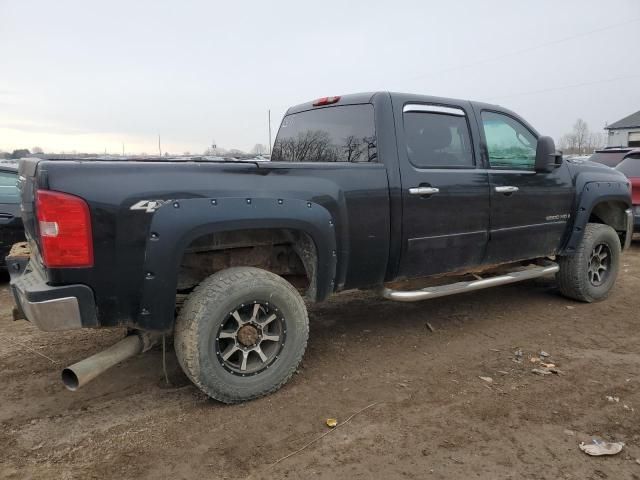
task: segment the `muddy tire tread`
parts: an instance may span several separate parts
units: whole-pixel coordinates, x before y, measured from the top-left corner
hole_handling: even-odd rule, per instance
[[[209,396],[224,403],[236,403],[255,399],[274,392],[280,388],[293,376],[306,349],[308,338],[308,317],[306,307],[302,298],[299,293],[291,284],[281,277],[265,270],[252,267],[233,267],[213,274],[201,282],[188,297],[179,314],[175,327],[175,350],[180,365],[187,376],[194,384]],[[217,384],[217,388],[210,388],[202,382],[202,372],[200,361],[199,337],[202,326],[201,320],[204,316],[208,305],[218,303],[228,296],[230,291],[239,284],[249,284],[253,282],[276,287],[286,287],[289,291],[293,300],[304,315],[303,323],[305,327],[303,334],[304,340],[300,345],[293,345],[298,350],[295,356],[297,360],[290,365],[281,381],[258,391],[248,396],[239,392],[229,392],[229,388],[222,380],[212,379],[212,383]]]
[[[557,284],[562,295],[575,300],[589,303],[606,299],[611,293],[612,287],[603,294],[597,297],[593,296],[589,291],[589,281],[586,275],[582,272],[583,262],[585,262],[595,241],[599,237],[607,235],[613,235],[616,239],[618,247],[616,258],[619,259],[620,255],[620,246],[617,234],[613,228],[605,224],[593,223],[588,223],[585,228],[584,235],[576,250],[575,254],[570,256],[562,256],[558,258],[560,269],[556,276]],[[614,266],[616,276],[618,265]]]

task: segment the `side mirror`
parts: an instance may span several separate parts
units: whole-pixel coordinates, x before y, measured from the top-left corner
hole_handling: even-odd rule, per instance
[[[538,138],[535,161],[535,172],[550,172],[562,164],[562,154],[556,151],[554,140],[550,137],[546,136],[542,136]]]

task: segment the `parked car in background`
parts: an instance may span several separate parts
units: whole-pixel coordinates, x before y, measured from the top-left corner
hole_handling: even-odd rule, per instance
[[[14,243],[20,242],[25,240],[24,230],[20,210],[20,197],[17,184],[18,180],[18,163],[0,163],[0,269],[6,269],[5,259]]]
[[[632,154],[640,154],[640,148],[612,147],[608,147],[601,150],[597,150],[588,160],[614,168],[627,157]]]
[[[634,215],[634,232],[640,232],[640,148],[630,153],[615,168],[627,176],[631,183],[633,211]]]

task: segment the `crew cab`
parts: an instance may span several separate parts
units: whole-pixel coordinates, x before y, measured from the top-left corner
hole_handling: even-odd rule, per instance
[[[516,114],[498,105],[412,94],[377,92],[323,98],[288,109],[276,138],[270,162],[194,159],[156,159],[151,161],[65,160],[25,159],[19,165],[23,218],[30,251],[8,256],[12,289],[21,314],[43,330],[126,326],[131,334],[112,348],[63,370],[63,381],[74,390],[117,362],[148,348],[164,336],[173,335],[177,357],[188,378],[210,397],[229,403],[252,399],[276,390],[290,378],[304,354],[308,336],[307,302],[319,302],[344,289],[375,289],[390,300],[415,301],[555,274],[560,292],[584,303],[602,300],[611,292],[618,272],[621,252],[631,241],[633,223],[629,181],[622,173],[592,162],[563,160],[553,143]]]

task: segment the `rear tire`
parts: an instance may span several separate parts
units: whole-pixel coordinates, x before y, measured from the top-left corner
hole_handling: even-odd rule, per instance
[[[190,294],[181,310],[175,326],[175,349],[179,363],[190,380],[210,397],[225,403],[235,403],[250,400],[274,392],[287,382],[296,370],[306,348],[309,328],[307,311],[303,299],[295,288],[284,279],[267,271],[250,267],[236,267],[217,272],[206,279]]]
[[[569,298],[589,303],[600,301],[608,297],[618,275],[621,250],[620,240],[615,230],[607,225],[594,223],[590,223],[586,226],[583,238],[574,255],[570,256],[559,257],[559,263],[560,269],[556,277],[559,288],[563,295]]]

